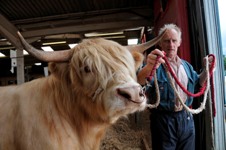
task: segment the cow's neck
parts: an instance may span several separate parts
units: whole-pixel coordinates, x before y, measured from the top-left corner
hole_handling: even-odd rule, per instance
[[[62,140],[62,144],[65,145],[69,143],[72,144],[74,144],[75,147],[79,145],[76,144],[80,143],[81,149],[88,149],[99,150],[100,143],[102,139],[105,134],[106,130],[108,127],[108,125],[104,124],[99,124],[91,122],[87,122],[82,119],[79,116],[76,123],[71,123],[61,116],[52,116],[52,118],[50,117],[49,121],[51,121],[51,125],[55,127],[55,129],[51,129],[52,134],[55,134],[57,138]]]
[[[76,122],[73,122],[72,125],[73,126],[76,133],[77,133],[81,140],[80,143],[82,143],[85,145],[90,145],[89,149],[97,149],[99,150],[99,147],[101,140],[105,134],[106,130],[109,126],[109,123],[106,123],[101,120],[93,120],[89,117],[85,115],[82,111],[78,109],[77,114],[79,114],[79,116],[75,116]],[[87,148],[88,150],[88,147]]]
[[[83,107],[82,105],[78,103],[78,99],[74,98],[76,97],[79,98],[79,102],[83,100],[80,98],[85,98],[87,97],[80,95],[72,96],[71,97],[72,93],[62,92],[66,95],[55,95],[53,101],[50,103],[52,103],[53,111],[55,111],[56,112],[51,114],[58,114],[58,116],[54,116],[50,117],[50,121],[55,124],[56,128],[56,133],[59,136],[65,136],[72,137],[73,142],[76,144],[76,141],[81,144],[82,142],[83,148],[87,146],[87,149],[99,149],[100,142],[104,135],[109,125],[109,123],[98,117],[94,119],[89,114],[91,113],[86,110],[88,106]],[[70,89],[61,89],[67,86],[63,86],[65,85],[55,83],[53,88],[54,90],[52,91],[54,91],[53,95],[58,93],[62,91],[59,90],[70,91],[72,90]],[[64,138],[59,137],[62,139]],[[68,140],[70,139],[65,138]]]

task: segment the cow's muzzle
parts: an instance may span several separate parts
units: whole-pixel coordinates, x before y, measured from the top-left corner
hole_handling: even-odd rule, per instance
[[[130,87],[127,87],[117,88],[117,94],[124,99],[125,99],[134,103],[140,103],[145,102],[143,101],[147,98],[145,98],[145,94],[144,91],[143,91],[141,86],[134,86]]]

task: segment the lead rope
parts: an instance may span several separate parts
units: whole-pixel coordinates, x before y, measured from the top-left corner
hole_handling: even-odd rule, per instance
[[[167,69],[165,70],[168,70],[167,73],[169,80],[170,78],[170,83],[174,90],[180,102],[185,109],[193,114],[196,114],[201,112],[205,107],[207,96],[208,92],[210,88],[210,82],[213,74],[215,62],[215,56],[212,54],[211,54],[206,57],[205,56],[206,66],[205,70],[207,73],[207,79],[203,86],[200,90],[201,91],[195,94],[191,93],[184,88],[177,78],[169,64],[167,59],[168,58],[164,57],[165,63],[166,61]],[[195,109],[191,109],[187,106],[184,103],[180,97],[174,85],[173,84],[172,77],[169,75],[171,74],[174,78],[176,82],[185,93],[189,96],[196,97],[200,96],[204,94],[203,102],[201,104],[199,108]],[[209,71],[208,58],[208,57],[212,56],[213,58],[213,62],[211,67]],[[213,96],[214,91],[211,91],[212,95],[212,102],[214,102],[214,94]],[[213,81],[211,86],[212,86],[211,90],[214,90],[213,86],[214,88]],[[212,103],[214,108],[215,108],[214,103]],[[215,115],[215,110],[213,110],[214,112]],[[166,66],[165,67],[166,69]],[[170,74],[169,73],[170,71]]]
[[[206,82],[203,87],[201,87],[199,92],[195,94],[189,92],[189,90],[188,92],[184,86],[183,88],[183,86],[179,81],[173,71],[165,55],[163,58],[165,60],[166,64],[167,67],[169,71],[175,80],[176,82],[184,92],[188,95],[193,97],[197,97],[201,96],[204,92],[206,87]],[[211,78],[212,76],[215,63],[215,56],[212,54],[208,55],[207,57],[204,58],[207,59],[205,58],[212,56],[213,58],[213,63],[210,70],[209,71],[209,67],[208,66],[208,70],[207,74],[210,74]]]
[[[168,77],[170,81],[170,85],[171,85],[179,101],[185,109],[189,112],[193,114],[197,114],[201,112],[205,107],[206,102],[207,98],[207,96],[210,86],[210,81],[209,83],[210,77],[210,76],[208,72],[207,74],[207,81],[205,86],[204,86],[205,88],[203,102],[201,103],[199,108],[195,109],[191,109],[186,105],[185,105],[173,83],[172,77],[170,73],[170,72],[166,66],[165,64],[164,66],[167,71],[166,72]],[[190,93],[192,94],[189,95],[195,95],[199,96],[203,94],[202,91],[201,89],[201,91],[195,94]],[[210,66],[206,65],[206,71],[209,72],[209,67]],[[207,64],[208,63],[208,59],[206,58],[205,57],[206,63]],[[204,89],[203,87],[202,89]],[[186,93],[188,93],[187,91]]]
[[[159,89],[157,78],[156,73],[156,69],[158,68],[156,68],[158,61],[160,58],[160,56],[157,56],[155,63],[152,69],[150,74],[146,79],[146,85],[143,87],[147,88],[145,87],[149,87],[151,86],[150,83],[151,80],[154,75],[154,80],[156,95],[156,103],[152,104],[147,104],[146,106],[151,109],[154,108],[155,108],[159,105],[160,101],[160,94],[158,89]]]
[[[191,93],[185,89],[179,81],[174,73],[171,68],[165,55],[163,58],[166,62],[166,66],[164,63],[164,66],[166,70],[167,75],[170,81],[170,83],[177,97],[182,105],[185,109],[193,114],[197,114],[201,112],[205,107],[207,96],[210,86],[210,76],[211,76],[211,81],[212,81],[213,81],[212,77],[214,65],[215,65],[215,56],[211,54],[209,56],[213,56],[213,63],[211,69],[209,70],[208,60],[208,55],[206,58],[205,56],[206,66],[205,70],[207,73],[207,79],[205,83],[198,93],[195,94]],[[191,109],[187,106],[185,105],[180,96],[174,85],[172,80],[172,76],[173,76],[176,82],[185,93],[190,96],[195,97],[201,96],[204,92],[204,99],[199,108],[195,109]],[[160,95],[159,93],[157,79],[155,69],[156,71],[156,66],[159,58],[161,57],[159,56],[158,56],[153,68],[149,77],[147,77],[147,87],[151,85],[148,85],[149,82],[153,76],[153,71],[154,73],[154,80],[155,82],[157,99],[155,104],[147,104],[147,107],[151,108],[155,108],[159,105],[160,101]],[[212,102],[214,98],[213,92],[215,91],[213,91],[211,92],[212,96]],[[214,90],[213,83],[213,82],[211,82],[212,84],[211,86],[212,88],[210,89]],[[214,115],[215,113],[215,108],[214,104],[215,104],[213,101]]]

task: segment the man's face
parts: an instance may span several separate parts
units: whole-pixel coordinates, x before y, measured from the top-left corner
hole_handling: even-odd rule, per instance
[[[166,30],[166,32],[159,44],[159,45],[164,52],[165,52],[167,57],[171,58],[175,58],[175,56],[177,56],[178,47],[180,46],[181,42],[180,38],[176,30],[172,29],[168,30]]]

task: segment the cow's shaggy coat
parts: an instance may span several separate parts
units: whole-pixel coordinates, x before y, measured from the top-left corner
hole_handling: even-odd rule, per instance
[[[143,59],[140,54],[135,53],[131,54],[126,48],[112,41],[101,39],[85,40],[70,51],[70,55],[68,61],[62,62],[53,62],[49,64],[50,76],[44,78],[40,78],[20,85],[14,86],[0,87],[0,150],[93,150],[98,150],[101,139],[105,133],[107,127],[116,121],[120,117],[144,109],[146,104],[146,100],[142,92],[141,87],[136,81],[136,69],[141,63]]]

